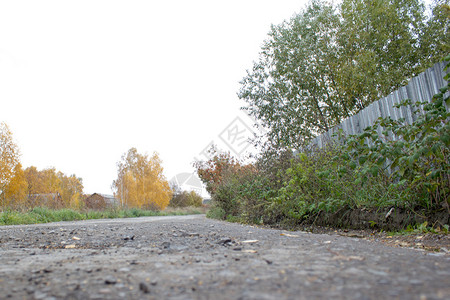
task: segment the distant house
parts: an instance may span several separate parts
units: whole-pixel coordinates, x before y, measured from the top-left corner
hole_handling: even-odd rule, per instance
[[[114,197],[113,195],[109,195],[97,193],[94,193],[86,198],[85,201],[86,208],[93,209],[102,209],[114,207],[119,205],[119,200]]]
[[[58,193],[48,193],[46,194],[32,194],[28,195],[28,202],[30,207],[38,207],[57,208],[62,208],[64,205],[61,195]]]

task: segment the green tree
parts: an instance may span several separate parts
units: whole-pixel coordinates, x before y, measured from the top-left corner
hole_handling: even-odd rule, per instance
[[[328,62],[336,60],[337,47],[336,40],[339,19],[333,6],[313,1],[302,13],[278,26],[272,26],[269,37],[265,42],[260,53],[259,61],[255,62],[253,68],[241,82],[239,97],[247,102],[247,106],[243,108],[251,115],[262,121],[263,126],[268,128],[269,140],[277,146],[295,146],[300,139],[310,139],[315,133],[325,131],[340,120],[344,110],[335,105],[339,98],[332,85],[335,84],[330,76],[334,73],[334,66]]]
[[[423,34],[422,47],[423,59],[434,62],[437,57],[443,57],[450,53],[450,9],[449,0],[435,0],[431,8],[431,16],[428,20]]]
[[[423,3],[418,0],[343,0],[340,6],[341,23],[338,34],[339,54],[337,73],[340,95],[347,100],[354,113],[405,84],[412,77],[423,71],[424,65],[418,62],[424,63],[429,66],[427,62],[422,59],[425,55],[421,50],[424,30],[426,26],[424,8]]]
[[[444,30],[437,24],[444,19],[443,13],[435,12],[431,18],[427,19],[421,0],[343,0],[339,6],[335,6],[325,1],[313,0],[305,9],[290,20],[271,28],[268,39],[264,42],[259,58],[241,82],[239,97],[246,102],[245,110],[260,121],[268,131],[267,139],[272,147],[279,148],[289,147],[298,148],[315,136],[340,123],[343,119],[356,113],[377,99],[388,94],[405,83],[409,79],[442,58],[445,46],[437,42],[432,42],[430,36],[445,43],[449,28]],[[439,12],[445,11],[445,5],[441,5]]]

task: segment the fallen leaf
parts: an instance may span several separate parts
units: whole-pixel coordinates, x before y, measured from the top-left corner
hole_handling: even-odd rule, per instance
[[[298,237],[298,235],[289,234],[285,233],[281,233],[280,235],[290,237]]]
[[[256,250],[252,250],[248,249],[249,250],[242,250],[243,253],[257,253],[257,251]]]
[[[345,235],[348,237],[357,238],[364,238],[364,235],[352,233],[353,234],[349,234]]]
[[[76,240],[80,240],[80,238],[75,236],[71,239]]]
[[[68,245],[67,246],[66,244],[65,249],[72,249],[76,247],[76,245],[72,244]]]

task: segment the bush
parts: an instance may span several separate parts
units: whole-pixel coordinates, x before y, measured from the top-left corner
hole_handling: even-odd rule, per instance
[[[203,204],[203,198],[194,191],[186,192],[188,191],[181,191],[177,193],[174,193],[171,200],[170,201],[169,206],[172,207],[187,207],[191,206],[196,207],[201,207]]]
[[[228,175],[233,173],[241,167],[238,161],[228,153],[221,152],[213,145],[208,151],[212,158],[205,162],[203,161],[196,161],[193,166],[197,169],[197,173],[199,177],[203,182],[206,186],[206,190],[213,196],[220,185],[223,184]]]
[[[279,176],[281,168],[276,171],[277,161],[269,161],[265,155],[260,161],[258,166],[251,164],[243,164],[228,154],[219,153],[214,147],[214,156],[208,161],[196,163],[197,171],[201,179],[206,185],[212,196],[212,207],[208,216],[220,219],[236,220],[236,218],[243,222],[250,223],[261,223],[265,204],[275,191],[274,185],[279,184],[281,180],[274,180],[275,177]]]

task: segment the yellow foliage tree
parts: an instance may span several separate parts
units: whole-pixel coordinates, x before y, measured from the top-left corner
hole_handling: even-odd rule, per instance
[[[81,208],[82,202],[83,188],[82,179],[77,177],[74,175],[66,176],[63,172],[58,172],[57,175],[60,180],[60,193],[63,201],[65,205],[74,208]]]
[[[16,167],[19,163],[19,151],[17,145],[14,143],[11,132],[6,124],[2,122],[0,125],[0,203],[2,207],[4,205],[5,197],[5,193],[7,188],[15,174]]]
[[[118,176],[112,186],[115,192],[115,196],[120,199],[122,205],[129,207],[135,207],[149,209],[156,209],[161,210],[166,208],[169,203],[172,196],[172,191],[163,173],[162,163],[157,153],[154,153],[150,158],[146,153],[145,155],[139,154],[135,148],[132,148],[124,154],[118,164]]]
[[[54,168],[50,168],[39,171],[36,167],[32,166],[25,169],[24,174],[26,181],[26,185],[27,195],[46,194],[50,194],[59,193],[61,197],[63,206],[66,207],[79,208],[81,204],[81,200],[83,193],[83,188],[82,179],[78,178],[74,175],[68,176],[59,171],[57,172]]]
[[[24,170],[24,174],[27,182],[27,193],[30,194],[36,194],[41,193],[39,192],[43,190],[41,179],[39,176],[39,172],[36,167],[32,166],[30,167],[29,167]]]
[[[3,121],[0,125],[0,208],[26,208],[30,205],[29,200],[31,195],[42,194],[60,194],[59,203],[65,207],[79,207],[83,193],[83,189],[82,180],[74,175],[68,176],[61,172],[56,172],[55,168],[51,168],[40,171],[33,166],[23,170],[19,160],[20,156],[18,147],[13,140],[11,131]],[[33,205],[40,205],[43,203],[34,203],[32,200]]]
[[[21,165],[19,162],[14,169],[14,174],[9,183],[5,188],[3,196],[4,196],[3,203],[3,207],[16,208],[26,208],[27,192],[27,182]]]

